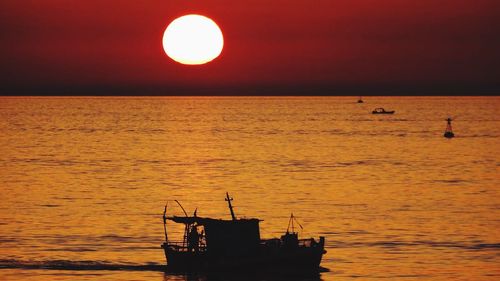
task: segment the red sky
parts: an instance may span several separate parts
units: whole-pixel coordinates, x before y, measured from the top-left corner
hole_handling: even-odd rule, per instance
[[[145,0],[1,0],[0,8],[0,94],[72,94],[106,94],[106,92],[173,94],[180,93],[211,93],[220,89],[236,91],[253,89],[254,93],[274,89],[296,93],[341,94],[356,91],[371,93],[390,93],[402,94],[417,90],[422,92],[439,90],[449,94],[456,92],[470,91],[479,93],[500,91],[500,0],[300,0],[256,0],[246,1],[224,0]],[[174,62],[165,55],[161,42],[164,29],[174,18],[189,13],[204,14],[218,23],[224,33],[225,45],[221,56],[209,64],[198,66],[184,66]]]

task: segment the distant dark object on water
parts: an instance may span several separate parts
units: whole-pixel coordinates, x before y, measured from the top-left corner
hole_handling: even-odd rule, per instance
[[[360,96],[357,102],[358,103],[364,103],[364,101],[363,101],[361,96]]]
[[[325,252],[324,247],[325,241],[324,237],[320,237],[318,242],[314,238],[304,239],[298,239],[298,233],[294,231],[294,223],[295,218],[291,215],[286,233],[279,238],[265,239],[260,239],[259,219],[253,218],[246,218],[236,219],[231,203],[232,198],[226,192],[226,199],[233,219],[227,220],[199,217],[195,215],[189,217],[184,210],[185,217],[174,216],[166,217],[166,206],[163,214],[165,237],[165,241],[161,246],[164,250],[167,262],[168,271],[195,272],[220,272],[242,270],[269,272],[319,272],[322,256]],[[183,241],[175,242],[168,239],[166,224],[167,219],[185,225]],[[183,210],[182,206],[176,201]]]
[[[383,108],[377,108],[373,110],[372,113],[373,114],[394,114],[395,112],[394,110],[390,111],[387,111]]]
[[[454,136],[454,132],[453,134],[451,123],[452,119],[449,117],[445,120],[447,121],[447,125],[444,135],[445,138],[453,138]]]

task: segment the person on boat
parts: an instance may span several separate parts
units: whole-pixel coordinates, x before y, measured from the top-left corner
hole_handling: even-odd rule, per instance
[[[190,252],[194,250],[194,252],[198,252],[199,250],[199,244],[200,236],[197,230],[196,226],[193,225],[190,230],[188,236],[188,252]]]

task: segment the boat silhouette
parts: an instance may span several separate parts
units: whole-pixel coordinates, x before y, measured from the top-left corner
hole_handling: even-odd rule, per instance
[[[194,216],[190,216],[184,211],[185,216],[166,216],[166,205],[163,217],[164,221],[165,241],[161,246],[164,250],[168,270],[186,272],[219,272],[245,270],[268,272],[319,272],[322,255],[326,252],[324,248],[325,240],[321,235],[317,241],[313,238],[299,239],[294,227],[295,217],[291,215],[287,231],[279,238],[261,239],[259,225],[260,219],[254,218],[236,218],[231,203],[232,198],[226,192],[226,198],[231,214],[231,220],[198,217],[195,210]],[[185,229],[182,241],[173,241],[168,238],[166,220],[185,225]],[[182,206],[176,201],[183,210]]]
[[[394,114],[395,112],[394,110],[390,111],[387,111],[383,108],[375,108],[372,112],[372,114]]]

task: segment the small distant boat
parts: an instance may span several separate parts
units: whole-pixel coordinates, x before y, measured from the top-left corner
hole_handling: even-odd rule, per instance
[[[232,199],[226,192],[226,200],[228,202],[232,220],[225,220],[196,216],[196,210],[192,216],[188,216],[178,201],[176,201],[184,212],[185,217],[176,216],[166,217],[166,205],[163,216],[165,236],[165,241],[161,246],[164,250],[168,270],[176,272],[233,272],[237,270],[248,270],[252,272],[319,272],[322,255],[326,252],[324,248],[325,242],[324,237],[320,236],[318,241],[313,238],[299,239],[293,224],[295,218],[291,215],[286,233],[279,238],[261,239],[259,227],[260,218],[236,218],[231,204]],[[184,233],[182,241],[175,242],[169,239],[166,226],[167,220],[184,225]]]
[[[387,111],[383,108],[375,108],[372,112],[372,114],[394,114],[395,112],[394,110],[390,111]]]
[[[451,118],[447,118],[446,121],[447,121],[447,125],[444,135],[445,138],[453,138],[454,136],[454,132],[453,134],[451,123],[452,119]]]

